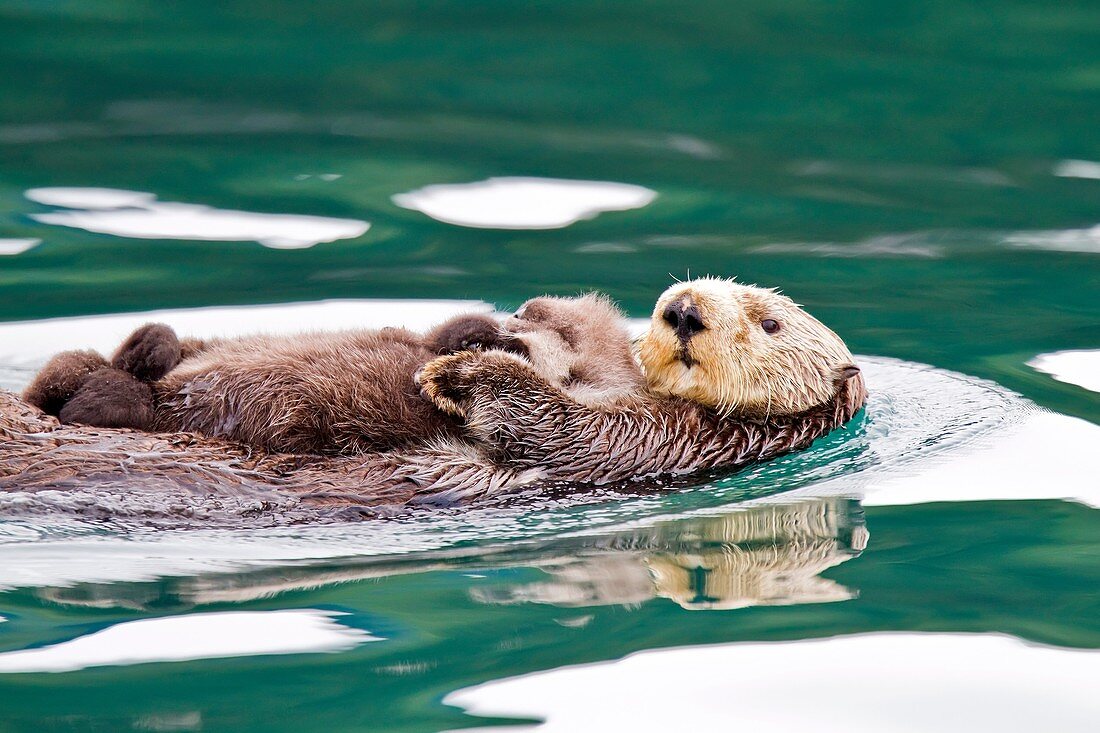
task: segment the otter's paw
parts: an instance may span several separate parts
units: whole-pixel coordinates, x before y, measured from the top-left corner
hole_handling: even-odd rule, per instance
[[[39,372],[23,394],[23,400],[50,415],[57,416],[62,408],[80,388],[92,373],[109,365],[103,356],[93,351],[67,351],[54,356]]]
[[[483,352],[465,351],[453,355],[439,357],[427,363],[414,377],[421,388],[422,394],[444,412],[460,417],[466,417],[470,399],[476,389],[491,389],[494,380],[510,370],[526,366],[521,357],[498,351]]]
[[[428,348],[440,355],[447,355],[467,351],[484,351],[492,349],[502,349],[509,350],[515,340],[511,335],[502,331],[497,320],[488,315],[472,314],[453,318],[430,331],[424,336],[424,341]]]
[[[424,365],[414,376],[414,381],[420,386],[422,395],[444,412],[463,418],[465,414],[462,404],[469,392],[470,384],[466,374],[469,370],[469,363],[476,352],[461,352],[457,354],[436,358]]]
[[[91,374],[85,382],[60,411],[59,418],[63,424],[76,423],[95,427],[149,429],[152,425],[154,414],[153,396],[151,388],[128,373],[108,366]]]
[[[111,366],[132,375],[142,381],[147,382],[159,380],[181,361],[181,344],[173,329],[164,324],[151,323],[142,326],[133,332],[118,349],[112,359]]]

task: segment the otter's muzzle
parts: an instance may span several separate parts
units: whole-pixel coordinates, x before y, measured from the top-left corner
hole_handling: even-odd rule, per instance
[[[698,309],[691,298],[687,296],[667,306],[662,315],[663,320],[673,329],[681,343],[685,345],[697,333],[706,329]]]

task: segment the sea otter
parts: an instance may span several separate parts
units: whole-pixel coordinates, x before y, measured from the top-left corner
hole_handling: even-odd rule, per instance
[[[866,387],[861,373],[846,345],[837,335],[787,297],[775,291],[715,278],[705,278],[672,286],[658,300],[639,350],[648,388],[596,406],[582,404],[539,376],[524,359],[499,351],[461,353],[432,360],[418,375],[425,392],[440,408],[464,419],[466,437],[488,450],[496,462],[513,470],[537,471],[540,479],[599,484],[663,475],[736,468],[808,446],[814,439],[848,421],[866,402]]]
[[[753,462],[807,447],[814,439],[846,423],[864,404],[867,389],[843,341],[787,298],[772,291],[710,278],[674,285],[659,299],[640,351],[646,382],[654,386],[620,393],[593,405],[572,397],[564,385],[543,379],[523,357],[499,351],[469,352],[436,358],[424,367],[418,379],[427,396],[441,408],[466,419],[461,439],[437,440],[419,448],[353,456],[291,455],[252,451],[234,443],[182,433],[156,434],[58,425],[18,400],[0,393],[0,490],[20,494],[7,503],[0,491],[0,510],[29,512],[36,506],[159,526],[266,525],[342,519],[386,505],[404,505],[424,499],[479,500],[545,484],[612,484],[644,477],[710,471],[731,472]],[[32,500],[41,489],[62,489]]]
[[[293,453],[356,454],[421,445],[434,440],[459,439],[459,425],[420,394],[412,375],[434,356],[475,349],[501,349],[523,355],[541,376],[586,404],[596,404],[638,390],[644,381],[630,350],[621,312],[605,297],[588,295],[577,298],[541,297],[527,302],[502,327],[487,315],[458,316],[423,335],[396,328],[274,337],[260,336],[181,345],[172,329],[157,323],[141,327],[122,344],[109,363],[91,352],[65,352],[46,366],[25,393],[26,400],[48,411],[53,406],[62,422],[101,427],[126,427],[163,432],[185,431],[225,438],[265,449]]]

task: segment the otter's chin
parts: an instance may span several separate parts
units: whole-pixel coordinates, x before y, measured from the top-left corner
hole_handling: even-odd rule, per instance
[[[680,350],[677,355],[676,360],[689,370],[697,365],[698,361],[693,357],[689,347],[686,346]]]

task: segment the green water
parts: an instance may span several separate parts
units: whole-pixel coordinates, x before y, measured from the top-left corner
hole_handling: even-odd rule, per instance
[[[1100,179],[1054,175],[1064,160],[1100,161],[1100,11],[1093,2],[700,2],[207,2],[0,0],[0,239],[41,239],[25,253],[0,257],[0,321],[181,307],[355,298],[474,298],[510,308],[533,294],[603,289],[640,317],[673,277],[713,273],[782,288],[841,334],[855,352],[920,362],[991,380],[1055,412],[1100,422],[1098,394],[1035,371],[1025,363],[1042,352],[1100,348],[1100,229]],[[509,588],[549,577],[545,562],[608,552],[596,541],[523,546],[505,560],[470,552],[457,559],[427,556],[382,577],[329,584],[319,567],[303,572],[320,586],[235,602],[195,603],[179,590],[183,579],[0,592],[0,652],[67,641],[123,621],[194,611],[312,608],[349,612],[339,622],[386,638],[339,654],[254,657],[100,668],[62,674],[0,675],[0,730],[437,730],[485,723],[440,703],[445,693],[480,682],[661,647],[749,640],[787,640],[884,630],[997,632],[1060,647],[1100,648],[1100,516],[1093,507],[1051,500],[852,507],[870,542],[822,574],[852,593],[849,600],[690,611],[668,597],[603,605],[489,602],[478,587]],[[257,212],[304,214],[370,221],[365,235],[298,250],[274,250],[253,242],[143,240],[41,223],[29,217],[56,210],[26,199],[27,189],[52,186],[113,188],[154,193],[162,200]],[[653,204],[546,231],[492,230],[453,226],[395,205],[390,196],[430,184],[475,182],[492,176],[533,176],[625,182],[657,191]],[[668,537],[692,536],[700,519],[673,518]]]

